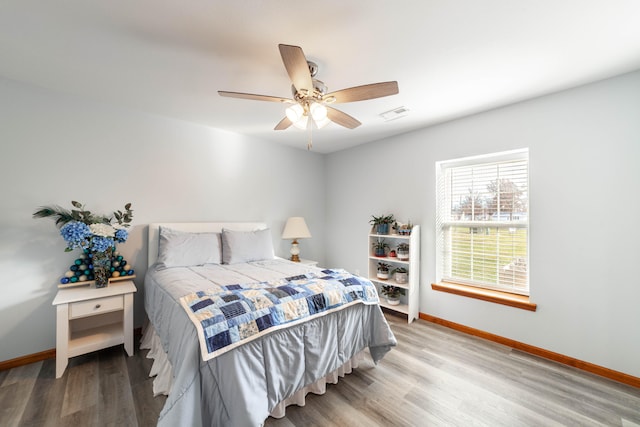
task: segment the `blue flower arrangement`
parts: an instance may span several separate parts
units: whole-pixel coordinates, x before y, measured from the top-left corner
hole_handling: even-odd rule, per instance
[[[71,251],[75,249],[80,249],[84,252],[60,281],[62,285],[96,279],[96,286],[106,286],[109,277],[133,275],[133,271],[123,258],[115,250],[116,243],[124,243],[127,239],[129,234],[126,228],[130,226],[133,215],[131,208],[131,203],[126,203],[124,211],[114,211],[112,216],[96,215],[85,209],[83,204],[72,200],[73,209],[69,210],[56,206],[49,206],[41,207],[33,214],[33,218],[42,218],[51,217],[56,219],[56,224],[60,229],[60,233],[67,244],[65,251]]]
[[[128,230],[121,228],[116,228],[109,224],[101,223],[88,225],[83,222],[73,220],[66,223],[60,228],[60,232],[63,238],[67,243],[67,250],[72,250],[77,248],[84,249],[88,249],[94,252],[104,252],[113,247],[117,243],[124,243],[128,237]]]

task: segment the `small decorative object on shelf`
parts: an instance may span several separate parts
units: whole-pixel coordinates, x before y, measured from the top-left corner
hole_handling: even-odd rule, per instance
[[[400,301],[400,295],[405,295],[405,289],[401,288],[390,285],[383,285],[381,288],[381,294],[385,296],[389,305],[399,305]]]
[[[396,249],[397,257],[400,260],[408,260],[409,258],[409,244],[405,243],[399,243]]]
[[[396,222],[393,213],[388,215],[382,215],[378,217],[372,215],[372,219],[369,221],[372,225],[376,234],[386,235],[389,234],[391,224],[393,224]]]
[[[65,251],[69,252],[75,249],[80,249],[84,251],[60,280],[60,288],[70,284],[77,285],[87,284],[94,280],[97,288],[107,286],[110,278],[125,277],[133,277],[134,271],[115,250],[116,243],[124,243],[128,237],[128,228],[133,216],[130,202],[125,205],[125,211],[114,211],[111,216],[97,215],[85,210],[83,205],[76,201],[71,201],[74,209],[69,210],[56,206],[45,206],[40,208],[33,214],[33,218],[43,218],[50,217],[54,218],[62,236],[67,244]]]
[[[394,277],[394,280],[399,284],[406,284],[408,281],[408,272],[407,268],[403,267],[399,267],[394,269],[393,269],[391,273]]]
[[[407,224],[397,223],[395,225],[396,230],[399,235],[410,235],[413,227],[413,225],[410,220]]]
[[[119,280],[130,279],[135,277],[135,273],[132,267],[123,257],[120,253],[111,249],[105,252],[95,254],[86,248],[79,257],[60,280],[59,288],[63,288],[83,285],[87,284],[91,281],[96,280],[95,274],[101,270],[94,268],[98,262],[98,254],[105,254],[101,260],[104,264],[105,269],[103,274],[106,274],[108,282]]]
[[[387,280],[389,277],[389,270],[391,266],[386,263],[380,262],[378,263],[377,272],[377,277],[382,280]]]

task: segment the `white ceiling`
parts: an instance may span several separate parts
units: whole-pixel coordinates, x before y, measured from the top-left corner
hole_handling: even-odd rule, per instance
[[[307,58],[319,64],[318,77],[332,90],[381,81],[398,80],[400,94],[361,102],[333,105],[361,121],[363,125],[351,131],[334,124],[313,132],[313,151],[327,153],[511,103],[640,69],[640,0],[328,0],[315,2],[298,0],[173,1],[165,0],[0,0],[0,76],[125,107],[215,127],[305,149],[307,133],[292,127],[284,131],[272,130],[284,115],[283,104],[220,97],[216,91],[222,90],[290,97],[290,83],[277,47],[279,43],[302,46]],[[410,110],[409,116],[386,123],[378,114],[402,106]]]

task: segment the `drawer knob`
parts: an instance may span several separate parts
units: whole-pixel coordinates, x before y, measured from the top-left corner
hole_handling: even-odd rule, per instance
[[[96,304],[95,309],[98,309],[102,306],[100,304]]]

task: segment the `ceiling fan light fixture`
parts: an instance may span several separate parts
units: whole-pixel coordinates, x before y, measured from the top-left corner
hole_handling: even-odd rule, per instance
[[[316,123],[322,121],[327,118],[327,110],[325,106],[319,103],[315,102],[311,104],[310,108],[310,112],[313,118]]]
[[[322,119],[320,120],[316,120],[314,117],[314,121],[318,129],[320,129],[324,127],[328,124],[329,124],[331,120],[327,117],[326,116]]]
[[[307,128],[308,121],[309,117],[305,115],[301,117],[298,120],[293,122],[293,126],[294,126],[297,128],[302,130],[306,130]]]
[[[285,113],[288,119],[294,124],[295,124],[304,117],[307,118],[304,115],[304,110],[302,106],[300,104],[296,103],[286,108]],[[306,124],[306,119],[305,122]]]

